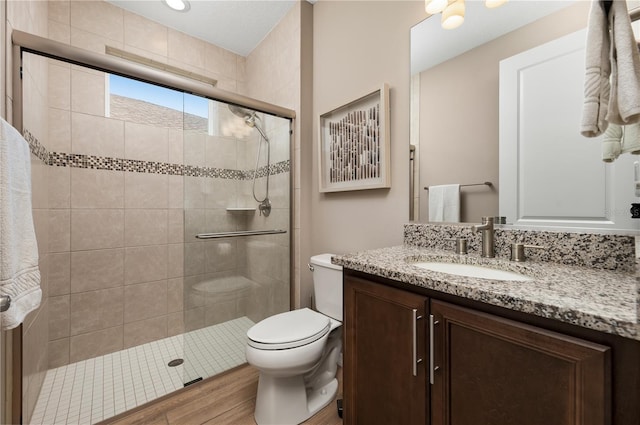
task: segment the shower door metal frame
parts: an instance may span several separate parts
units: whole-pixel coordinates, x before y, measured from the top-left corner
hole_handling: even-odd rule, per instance
[[[20,76],[22,52],[27,52],[118,75],[143,81],[207,98],[235,105],[284,118],[295,120],[296,115],[294,110],[258,100],[220,89],[204,83],[160,70],[148,67],[113,56],[104,55],[86,50],[17,30],[12,31],[14,76]],[[13,118],[15,127],[22,131],[22,101],[21,78],[13,78],[14,102]]]
[[[23,129],[22,53],[26,52],[97,70],[130,78],[218,101],[289,119],[289,159],[290,163],[289,214],[289,284],[290,288],[289,309],[294,305],[295,284],[292,280],[295,275],[295,268],[293,220],[295,162],[293,154],[294,150],[293,143],[296,114],[293,110],[214,87],[205,83],[122,59],[118,57],[104,55],[17,30],[13,30],[11,35],[12,47],[12,99],[13,103],[12,124],[22,135]],[[22,406],[22,324],[12,332],[12,389],[12,412],[4,412],[5,416],[11,415],[13,419],[21,418]]]

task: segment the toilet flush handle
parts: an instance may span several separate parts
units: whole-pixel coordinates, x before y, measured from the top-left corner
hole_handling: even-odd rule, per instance
[[[311,272],[315,271],[314,270],[314,267],[310,264],[308,262],[308,267]]]

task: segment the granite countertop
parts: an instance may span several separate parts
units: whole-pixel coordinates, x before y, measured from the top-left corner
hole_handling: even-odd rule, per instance
[[[460,255],[439,249],[404,245],[332,257],[332,262],[347,268],[470,299],[580,326],[633,339],[640,340],[640,284],[634,272],[598,270],[586,267],[560,265],[556,263],[531,261],[516,263],[503,258],[487,259],[474,254]],[[530,281],[520,282],[465,277],[426,270],[410,264],[420,261],[455,262],[459,263],[484,265],[499,269],[521,273],[534,279]]]

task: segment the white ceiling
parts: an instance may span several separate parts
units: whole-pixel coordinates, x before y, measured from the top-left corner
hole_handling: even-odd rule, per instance
[[[278,23],[294,5],[296,0],[190,0],[191,9],[184,13],[171,10],[162,0],[108,0],[110,3],[164,25],[214,44],[246,57],[266,36]]]

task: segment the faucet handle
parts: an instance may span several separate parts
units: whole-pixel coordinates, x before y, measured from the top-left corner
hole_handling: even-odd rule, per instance
[[[531,245],[527,245],[523,243],[512,243],[511,248],[511,261],[520,262],[524,262],[526,259],[525,248],[530,249],[547,249],[547,247],[541,246]]]
[[[467,239],[458,237],[454,238],[446,238],[447,241],[452,241],[456,242],[455,249],[456,254],[467,254]]]

